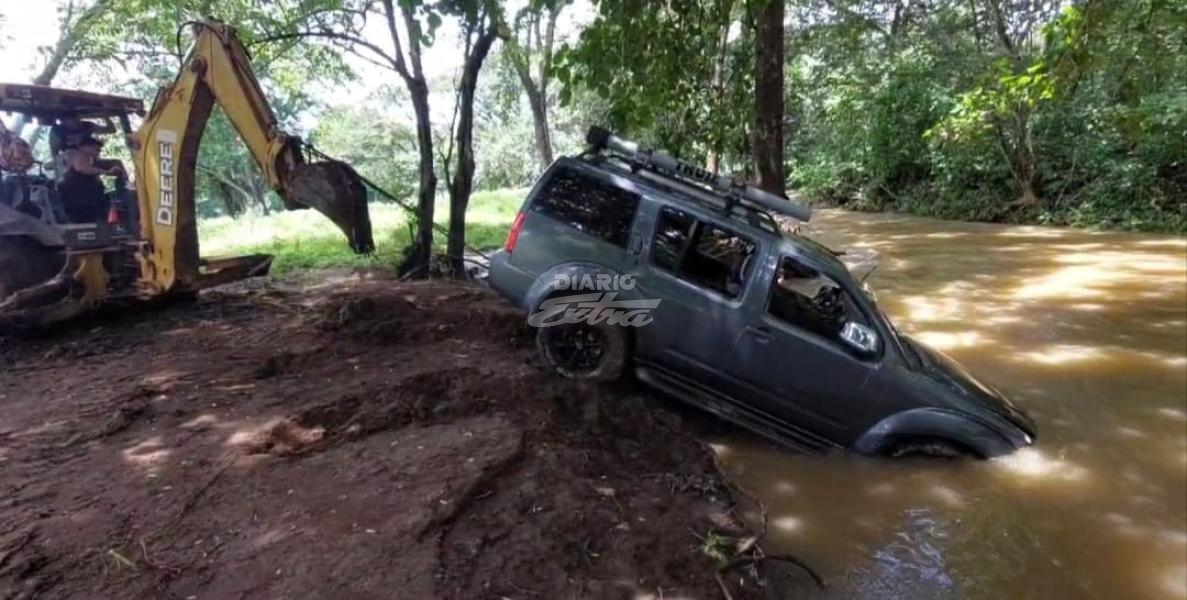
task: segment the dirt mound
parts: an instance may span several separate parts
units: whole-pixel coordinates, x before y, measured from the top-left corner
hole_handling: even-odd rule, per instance
[[[280,418],[269,422],[257,430],[238,437],[231,442],[246,454],[257,454],[270,453],[280,456],[293,455],[312,449],[325,440],[325,429],[320,427],[306,427],[287,418]]]
[[[327,331],[348,333],[358,338],[390,343],[413,342],[452,336],[480,337],[487,336],[510,338],[523,332],[523,317],[508,304],[490,295],[488,291],[475,285],[442,285],[438,283],[415,282],[393,288],[388,283],[377,282],[330,295],[318,308],[320,314],[319,325]]]
[[[285,291],[251,290],[207,296],[192,305],[9,348],[0,401],[7,417],[0,429],[0,524],[0,598],[208,598],[253,597],[320,598],[567,598],[720,597],[709,540],[740,539],[746,532],[711,458],[674,417],[629,390],[612,390],[560,381],[537,369],[521,337],[522,316],[483,289],[458,283],[346,282],[332,290]],[[95,341],[109,352],[74,351]]]

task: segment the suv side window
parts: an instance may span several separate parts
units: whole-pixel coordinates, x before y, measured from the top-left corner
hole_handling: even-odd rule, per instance
[[[791,257],[785,256],[780,259],[778,270],[773,281],[767,311],[771,316],[792,326],[812,333],[838,345],[845,346],[840,334],[845,322],[854,322],[869,327],[870,323],[853,299],[834,279]]]
[[[667,207],[662,207],[651,248],[651,259],[654,265],[681,278],[731,298],[737,298],[741,293],[751,270],[752,258],[757,247],[754,242],[708,222],[702,221],[683,211]]]
[[[544,215],[584,233],[620,247],[626,246],[629,233],[640,199],[639,195],[616,187],[608,183],[582,174],[571,168],[560,168],[532,203],[531,210]]]

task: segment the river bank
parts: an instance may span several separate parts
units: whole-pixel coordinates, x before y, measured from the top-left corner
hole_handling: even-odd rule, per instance
[[[233,598],[237,597],[352,598],[719,598],[723,579],[734,598],[757,597],[764,591],[750,569],[717,570],[753,533],[741,517],[748,510],[716,469],[714,457],[671,415],[637,395],[558,380],[538,369],[521,334],[522,315],[484,289],[451,283],[403,283],[347,277],[315,287],[259,285],[205,293],[196,303],[76,325],[44,339],[3,341],[0,521],[0,598]]]

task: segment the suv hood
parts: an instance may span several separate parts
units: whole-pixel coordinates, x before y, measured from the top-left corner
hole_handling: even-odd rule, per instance
[[[901,339],[919,359],[918,364],[908,367],[956,392],[955,397],[961,400],[944,402],[952,408],[966,412],[973,412],[974,408],[967,405],[970,401],[978,403],[983,408],[998,414],[1020,429],[1033,439],[1036,435],[1036,427],[1032,419],[1015,406],[1004,394],[992,386],[979,380],[953,359],[904,335]]]

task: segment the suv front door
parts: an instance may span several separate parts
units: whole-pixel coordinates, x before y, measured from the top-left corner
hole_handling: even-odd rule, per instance
[[[865,429],[867,418],[878,399],[879,390],[872,385],[882,354],[881,345],[874,353],[864,354],[851,348],[840,337],[841,330],[847,320],[869,326],[869,320],[852,295],[833,279],[799,258],[785,254],[780,257],[765,297],[757,302],[760,313],[751,312],[748,324],[741,329],[729,358],[730,369],[745,382],[758,401],[782,419],[844,446]]]

